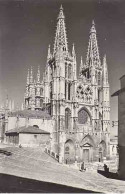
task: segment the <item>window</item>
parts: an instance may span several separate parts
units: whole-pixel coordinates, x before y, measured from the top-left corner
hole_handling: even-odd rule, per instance
[[[37,137],[37,135],[34,135],[35,140]]]
[[[37,95],[37,88],[35,88],[35,95]]]
[[[67,63],[65,63],[65,78],[67,78]]]
[[[88,119],[89,119],[89,115],[88,115],[87,111],[86,111],[83,109],[81,109],[78,113],[78,122],[79,124],[83,124],[87,123]]]
[[[68,100],[70,100],[71,94],[70,96],[71,85],[72,84],[68,83]]]
[[[66,98],[67,94],[66,96],[67,90],[67,83],[65,81],[65,100]]]
[[[102,73],[98,72],[98,85],[101,85],[101,74]]]
[[[100,90],[98,90],[98,99],[100,102]]]
[[[72,72],[71,64],[69,64],[68,67],[68,78],[71,79],[71,70]]]
[[[40,107],[43,107],[43,101],[44,100],[40,99]]]
[[[50,99],[52,99],[52,83],[51,81],[50,88]]]
[[[70,129],[71,118],[71,114],[70,109],[66,108],[65,113],[65,127],[66,129]]]
[[[112,147],[112,152],[114,152],[114,144]]]
[[[69,147],[67,147],[66,146],[65,151],[69,151]]]
[[[42,97],[43,93],[43,88],[41,88],[40,90],[40,94]]]

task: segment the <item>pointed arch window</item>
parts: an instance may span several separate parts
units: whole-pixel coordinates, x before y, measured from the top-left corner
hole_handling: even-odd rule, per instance
[[[98,72],[98,85],[101,85],[101,72]]]
[[[37,88],[35,88],[35,95],[37,95]]]
[[[40,90],[40,94],[42,97],[43,93],[43,88],[41,88]]]
[[[71,112],[69,108],[66,108],[65,111],[65,128],[66,130],[70,130],[71,118]]]
[[[40,99],[40,107],[43,107],[43,99]]]
[[[98,88],[98,100],[100,103],[101,97],[101,92]]]
[[[66,96],[67,90],[67,82],[65,82],[65,99],[67,98],[67,94]]]
[[[67,78],[67,63],[65,63],[65,78]]]
[[[68,78],[71,79],[72,69],[71,64],[69,64],[68,67]]]
[[[52,81],[50,84],[50,99],[52,99]]]
[[[71,98],[71,83],[68,83],[68,100],[72,99]]]
[[[89,115],[87,111],[86,110],[85,111],[83,107],[78,113],[78,123],[81,124],[86,124],[86,123],[91,121],[89,120],[91,120]]]

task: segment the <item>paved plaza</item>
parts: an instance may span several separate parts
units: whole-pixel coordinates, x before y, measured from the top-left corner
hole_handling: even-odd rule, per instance
[[[2,154],[0,154],[0,173],[17,176],[24,178],[26,178],[40,181],[45,182],[54,183],[67,186],[73,187],[90,191],[95,192],[103,192],[105,193],[110,192],[121,193],[125,192],[125,181],[107,178],[104,176],[100,174],[95,171],[89,171],[81,172],[77,169],[73,169],[67,166],[64,166],[60,164],[55,160],[45,153],[44,153],[42,149],[38,148],[24,148],[12,147],[8,147],[3,149],[12,152],[12,156],[6,156]]]

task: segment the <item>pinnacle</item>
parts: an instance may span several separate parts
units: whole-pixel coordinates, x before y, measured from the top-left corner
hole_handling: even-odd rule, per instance
[[[72,55],[75,55],[75,47],[73,42],[72,49]]]
[[[92,20],[92,26],[90,32],[91,33],[96,33],[95,24],[94,20]]]
[[[60,10],[63,10],[62,4],[61,3]]]
[[[95,23],[93,19],[92,21],[92,25],[96,26],[95,25]]]
[[[33,73],[32,66],[31,66],[30,79],[30,83],[34,82],[33,81]]]
[[[105,53],[104,58],[106,61],[106,55]]]
[[[51,57],[50,48],[50,43],[48,47],[48,52],[47,59],[48,61]]]
[[[103,66],[106,67],[107,66],[106,57],[106,53],[103,58]]]
[[[29,70],[28,68],[27,80],[27,84],[29,84]]]
[[[37,77],[37,83],[41,82],[40,81],[40,66],[38,64],[38,68]]]
[[[59,14],[58,19],[64,19],[65,17],[64,16],[63,9],[62,5],[61,5]]]
[[[83,68],[83,60],[81,55],[81,59],[79,72],[81,75],[81,72]]]

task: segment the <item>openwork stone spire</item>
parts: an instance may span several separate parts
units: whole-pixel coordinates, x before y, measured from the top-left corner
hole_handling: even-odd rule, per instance
[[[86,70],[86,66],[83,62],[83,59],[81,55],[81,60],[79,70],[79,76],[82,76],[83,75],[82,72],[85,68]]]
[[[29,79],[29,70],[28,68],[27,80],[27,85],[28,85],[30,80]]]
[[[40,69],[38,65],[37,79],[37,83],[40,83]]]
[[[72,56],[75,57],[76,56],[75,51],[75,47],[73,42],[72,51]]]
[[[53,54],[54,54],[59,50],[66,51],[64,52],[68,51],[68,46],[66,33],[65,20],[65,19],[62,6],[61,4],[59,15],[57,19],[58,20],[57,22],[57,26],[55,39],[54,46],[54,50]]]
[[[99,51],[97,41],[97,39],[95,25],[94,21],[92,21],[92,26],[90,30],[89,44],[88,47],[86,62],[86,65],[87,67],[95,65],[93,66],[97,67],[100,67],[101,64],[99,55]]]
[[[109,84],[108,81],[108,73],[107,64],[106,55],[104,55],[103,62],[103,84],[104,86]]]
[[[79,71],[79,75],[81,75],[81,72],[83,68],[83,60],[81,55],[81,59]]]
[[[33,83],[33,74],[32,67],[31,65],[30,77],[30,83]]]
[[[51,57],[50,45],[49,44],[48,49],[47,61],[49,61]]]

